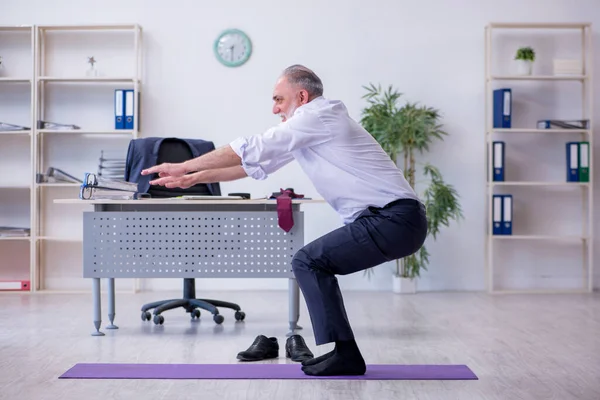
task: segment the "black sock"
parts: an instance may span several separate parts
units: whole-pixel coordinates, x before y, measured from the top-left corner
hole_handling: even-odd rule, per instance
[[[335,354],[336,350],[335,347],[333,350],[325,354],[315,358],[302,361],[302,365],[304,366],[308,366],[317,364],[331,357]]]
[[[345,375],[363,375],[366,371],[366,364],[355,341],[340,341],[336,342],[336,349],[324,356],[329,356],[314,364],[307,365],[303,364],[302,370],[308,375],[322,376]]]
[[[352,340],[342,341],[336,341],[336,346],[335,348],[337,353],[344,354],[348,354],[352,355],[357,353],[360,354],[360,352],[357,345],[355,339],[350,339]]]

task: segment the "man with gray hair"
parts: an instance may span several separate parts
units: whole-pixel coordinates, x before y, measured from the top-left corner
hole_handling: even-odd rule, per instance
[[[158,173],[158,177],[150,184],[186,188],[196,184],[229,181],[247,177],[262,180],[295,159],[311,180],[317,191],[341,217],[343,226],[306,245],[296,253],[292,261],[292,268],[307,305],[317,345],[335,342],[335,349],[319,357],[303,361],[302,370],[309,375],[327,376],[338,375],[363,375],[366,371],[366,366],[349,323],[336,275],[346,275],[414,254],[422,246],[427,234],[427,221],[424,207],[400,170],[369,133],[350,117],[344,104],[340,101],[326,99],[323,95],[323,85],[316,73],[301,65],[294,65],[285,69],[276,83],[273,93],[273,113],[281,117],[281,123],[262,134],[238,138],[229,144],[202,156],[179,164],[162,164],[143,171],[144,175]]]

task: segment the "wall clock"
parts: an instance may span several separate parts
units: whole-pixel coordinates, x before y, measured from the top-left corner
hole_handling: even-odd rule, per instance
[[[248,61],[252,52],[252,45],[248,36],[240,30],[236,29],[228,29],[221,33],[216,39],[214,45],[214,50],[216,58],[224,65],[228,67],[239,67]]]

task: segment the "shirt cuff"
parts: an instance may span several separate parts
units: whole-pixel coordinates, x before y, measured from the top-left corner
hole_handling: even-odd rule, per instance
[[[232,149],[240,158],[242,162],[242,167],[248,176],[256,180],[262,180],[266,179],[268,175],[266,173],[259,164],[250,164],[246,163],[246,153],[248,142],[246,138],[241,137],[229,143]]]

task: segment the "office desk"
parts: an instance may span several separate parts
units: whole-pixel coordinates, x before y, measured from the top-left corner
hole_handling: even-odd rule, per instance
[[[299,328],[299,290],[291,268],[291,260],[297,250],[304,246],[304,220],[300,204],[323,203],[323,200],[310,200],[294,199],[292,203],[294,226],[289,232],[283,231],[278,225],[275,200],[194,200],[172,199],[108,200],[57,199],[54,203],[69,204],[87,204],[95,206],[93,211],[83,213],[83,277],[93,279],[93,322],[96,330],[92,335],[101,337],[101,301],[100,278],[107,278],[109,329],[117,329],[114,323],[116,309],[115,300],[115,278],[273,278],[287,278],[289,282],[289,335]]]

